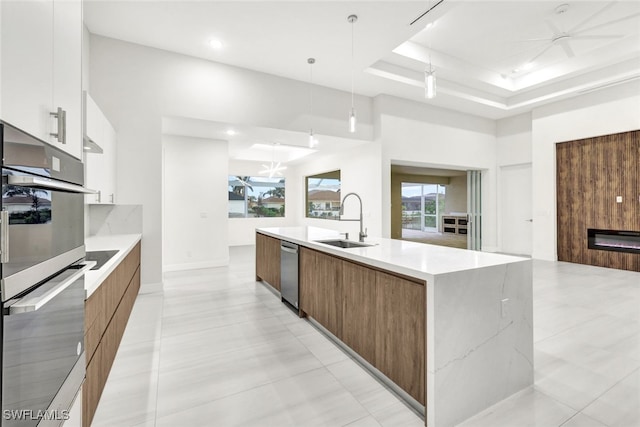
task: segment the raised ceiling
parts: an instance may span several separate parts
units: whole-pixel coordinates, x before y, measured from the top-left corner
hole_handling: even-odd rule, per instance
[[[495,119],[528,111],[537,106],[640,77],[640,1],[526,1],[522,0],[482,1],[435,0],[427,1],[179,1],[85,0],[85,22],[92,33],[308,82],[309,70],[305,59],[315,56],[314,84],[350,91],[351,26],[346,17],[354,13],[360,17],[355,27],[355,92],[369,96],[388,94]],[[438,77],[438,96],[432,100],[424,100],[423,71],[430,60]],[[208,44],[213,37],[221,40],[224,48],[214,51]],[[427,14],[411,24],[429,9]]]

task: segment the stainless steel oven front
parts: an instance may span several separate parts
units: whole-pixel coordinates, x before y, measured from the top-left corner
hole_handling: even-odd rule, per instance
[[[85,375],[85,363],[83,343],[84,335],[84,300],[85,296],[84,275],[95,263],[80,263],[73,265],[31,290],[3,302],[2,329],[3,340],[2,363],[2,427],[58,426],[68,418],[69,407],[80,387]]]
[[[84,376],[83,338],[84,320],[84,273],[86,266],[81,262],[85,256],[84,239],[84,193],[90,192],[83,188],[83,165],[81,161],[50,145],[0,120],[0,148],[2,156],[2,198],[0,204],[0,258],[2,309],[1,346],[2,367],[1,376],[2,426],[59,425],[69,404],[69,390],[77,391]]]

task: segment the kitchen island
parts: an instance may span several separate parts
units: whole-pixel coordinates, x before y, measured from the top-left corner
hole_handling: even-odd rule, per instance
[[[256,241],[256,276],[279,291],[279,242],[285,241],[299,245],[299,307],[301,316],[307,316],[404,391],[415,407],[415,402],[425,407],[425,424],[431,426],[452,426],[460,422],[533,383],[532,276],[531,259],[381,238],[368,238],[364,247],[339,248],[318,241],[342,238],[336,231],[310,227],[257,228]]]

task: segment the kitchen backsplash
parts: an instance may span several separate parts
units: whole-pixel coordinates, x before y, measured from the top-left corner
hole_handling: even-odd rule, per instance
[[[135,234],[142,233],[142,205],[101,205],[95,204],[93,205],[87,205],[89,208],[89,235]]]

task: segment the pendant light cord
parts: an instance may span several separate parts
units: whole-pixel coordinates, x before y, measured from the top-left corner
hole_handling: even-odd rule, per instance
[[[354,107],[354,25],[356,21],[354,19],[351,23],[351,102],[352,100],[351,104],[352,110]]]
[[[310,68],[310,129],[312,129],[313,106],[313,66],[314,62],[313,58],[309,58],[308,61]]]

